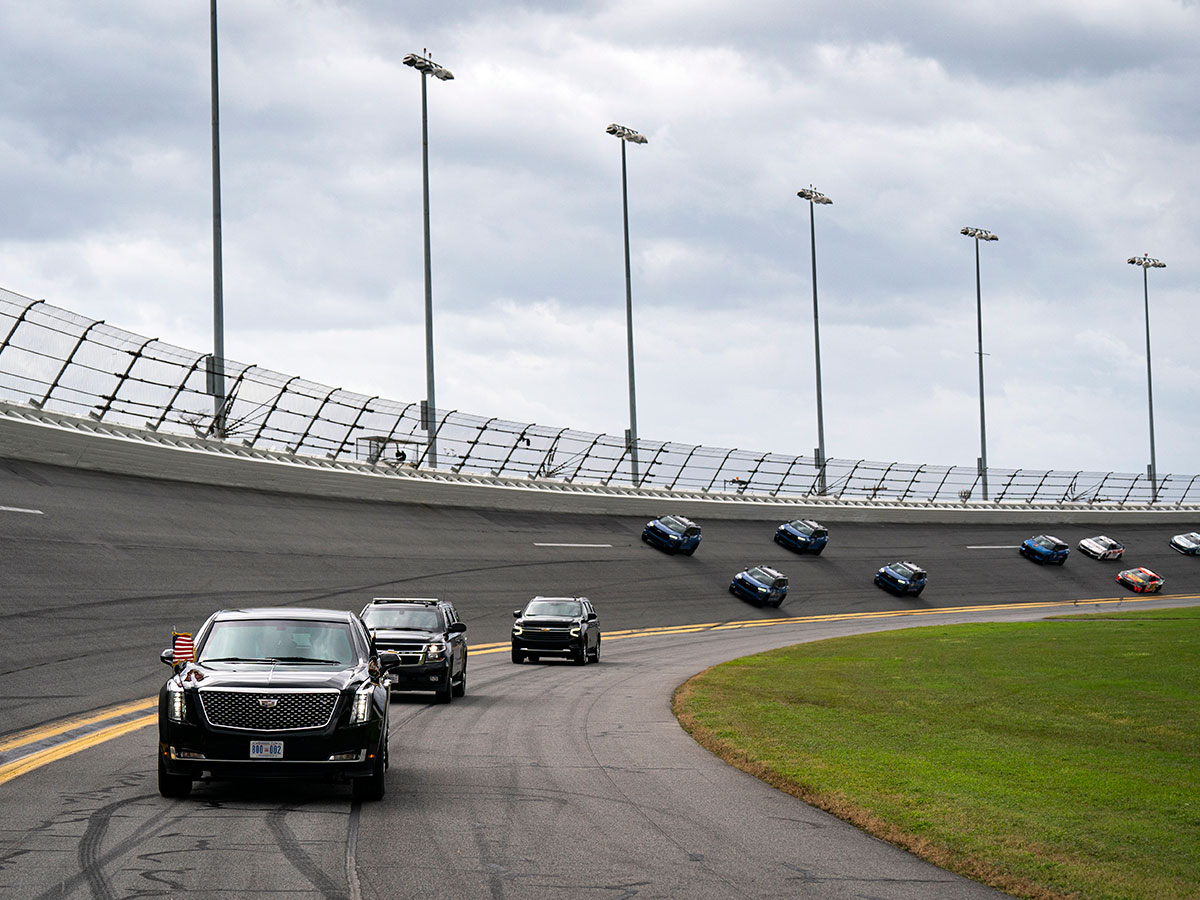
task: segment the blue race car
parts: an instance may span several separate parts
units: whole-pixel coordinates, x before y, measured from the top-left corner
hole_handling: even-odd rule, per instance
[[[1070,551],[1068,545],[1063,541],[1051,535],[1042,534],[1031,537],[1025,540],[1018,549],[1021,555],[1036,562],[1044,564],[1053,563],[1064,566]]]
[[[684,517],[667,515],[655,519],[646,524],[642,534],[642,540],[668,552],[677,552],[692,556],[701,542],[701,527]]]
[[[818,556],[828,544],[828,532],[826,528],[813,520],[798,519],[781,524],[775,533],[774,540],[780,545],[798,552],[806,552]]]
[[[756,566],[743,571],[734,576],[729,588],[730,593],[761,605],[768,605],[778,608],[786,597],[788,590],[788,577],[768,566]]]
[[[879,568],[874,578],[875,584],[899,596],[910,594],[914,596],[919,596],[926,586],[927,574],[925,570],[910,561],[899,561]]]
[[[1200,555],[1200,533],[1195,532],[1179,534],[1171,538],[1170,545],[1176,551],[1186,555]]]

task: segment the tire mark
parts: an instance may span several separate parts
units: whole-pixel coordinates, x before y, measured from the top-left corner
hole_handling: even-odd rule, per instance
[[[142,844],[146,835],[156,828],[161,821],[175,812],[175,805],[164,808],[144,820],[130,836],[116,844],[103,853],[99,852],[113,815],[122,808],[157,799],[158,794],[147,794],[113,802],[94,811],[88,817],[88,826],[80,840],[77,855],[80,871],[62,879],[59,884],[36,896],[33,900],[48,900],[68,894],[85,882],[89,885],[93,897],[100,898],[115,897],[103,870],[109,863],[126,855],[128,851]]]
[[[361,900],[362,896],[357,863],[357,845],[361,816],[362,801],[353,801],[349,818],[345,860],[346,877],[348,886],[349,900]]]
[[[286,817],[289,811],[288,807],[282,807],[270,812],[267,817],[267,824],[286,860],[319,891],[326,900],[351,900],[348,891],[343,887],[337,884],[319,867],[305,850],[286,822]]]

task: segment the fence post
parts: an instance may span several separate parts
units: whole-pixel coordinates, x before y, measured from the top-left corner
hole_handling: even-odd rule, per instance
[[[1016,478],[1023,470],[1021,469],[1016,469],[1010,476],[1001,492],[1001,495],[993,501],[998,503],[1003,501],[1009,489]]]
[[[88,333],[97,325],[104,323],[101,321],[93,321],[81,334],[41,401],[37,401],[30,398],[30,404],[41,410],[73,361],[73,359],[79,348],[86,340]]]
[[[355,429],[370,403],[374,400],[379,399],[378,395],[369,398],[358,412],[355,419],[348,429],[343,440],[335,453],[328,454],[328,458],[335,459],[342,453],[348,440]]]
[[[652,469],[658,463],[660,456],[667,452],[668,444],[665,442],[660,445],[653,458],[645,468],[642,475],[640,486],[644,486],[647,480],[649,480]]]
[[[563,427],[555,436],[551,442],[543,459],[538,468],[531,477],[536,478],[540,478],[544,475],[551,477],[551,468],[553,461],[553,456],[556,451],[557,446],[562,436],[569,428]]]
[[[763,462],[771,454],[765,453],[757,460],[754,468],[747,477],[745,484],[739,489],[738,493],[744,493],[745,491],[752,483]]]
[[[228,435],[227,425],[230,411],[237,397],[237,392],[246,375],[255,366],[251,365],[243,367],[232,387],[225,392],[220,414],[215,414],[209,427],[206,431],[206,436],[216,434],[218,440],[224,440]],[[225,360],[223,365],[228,366],[229,361]]]
[[[872,500],[877,500],[880,492],[886,491],[886,487],[885,482],[890,472],[898,463],[894,461],[888,465],[872,490]]]
[[[1189,481],[1188,486],[1182,494],[1180,498],[1177,502],[1177,506],[1182,505],[1191,491],[1192,487],[1197,479],[1200,475],[1196,475]]]
[[[499,417],[491,417],[480,426],[474,439],[462,457],[458,465],[451,468],[452,472],[459,473],[468,461],[475,448],[478,444],[482,436],[486,431],[489,425]]]
[[[5,337],[4,341],[0,345],[0,355],[8,347],[11,340],[20,325],[25,320],[26,316],[33,307],[46,301],[42,300],[35,300],[24,308]]]
[[[396,421],[385,438],[385,446],[388,441],[392,440],[396,431],[400,424],[404,419],[408,412],[417,402],[416,401],[408,403],[401,412]]]
[[[268,420],[278,407],[279,402],[286,393],[288,388],[293,381],[297,380],[298,376],[292,376],[284,384],[279,392],[273,400],[270,408],[265,415],[257,431],[252,439],[242,442],[247,446],[254,447],[257,442],[262,435],[266,427]]]
[[[850,485],[854,476],[864,460],[861,459],[856,462],[847,476],[838,495],[839,500],[843,497],[846,490]],[[810,487],[809,491],[809,495],[816,493],[816,488],[819,481],[824,470],[822,468]]]
[[[683,463],[677,472],[676,475],[668,489],[669,490],[673,490],[686,468],[696,450],[700,449],[701,445],[695,445],[688,454]]]
[[[630,441],[624,441],[622,453],[618,457],[616,463],[608,476],[604,479],[600,483],[607,487],[609,483],[615,475],[625,457],[630,451]]]
[[[423,464],[431,449],[436,446],[436,443],[441,431],[451,416],[457,413],[457,410],[452,410],[442,417],[440,422],[432,437],[427,443],[425,449],[416,465],[418,467]],[[429,415],[434,416],[436,411],[430,410]],[[433,468],[436,470],[436,464]]]
[[[1140,473],[1136,474],[1127,491],[1125,496],[1121,502],[1121,506],[1125,505],[1141,477],[1142,477]]]
[[[533,425],[529,424],[519,433],[517,437],[501,465],[495,472],[495,476],[499,477],[506,467],[516,449],[520,444],[524,440],[529,447],[529,442],[525,435]]]
[[[724,465],[736,450],[736,448],[728,451],[728,452],[721,462],[708,486],[704,489],[704,493],[708,493],[719,477]]]
[[[1150,503],[1154,505],[1162,495],[1165,487],[1169,482],[1172,476],[1169,472],[1167,475],[1158,479],[1156,490],[1152,491]]]
[[[936,502],[941,490],[953,469],[953,467],[947,467],[942,479],[937,489],[928,502],[932,503]]]
[[[185,388],[188,381],[195,372],[199,366],[207,357],[207,355],[200,355],[195,360],[179,384],[171,398],[165,406],[157,422],[152,425],[146,425],[150,430],[157,431],[161,426],[172,409],[175,402],[178,398]]]
[[[1027,501],[1028,505],[1036,500],[1039,493],[1046,480],[1053,472],[1053,470],[1049,470],[1043,474],[1042,478]]]
[[[793,457],[775,489],[771,492],[771,496],[777,496],[789,477],[794,467],[801,457]]]
[[[327,394],[314,415],[307,425],[305,430],[296,444],[289,452],[293,454],[297,453],[310,433],[313,425],[319,418],[321,413],[331,397],[340,388],[334,388]]]
[[[920,475],[922,474],[925,468],[924,463],[915,470],[914,474],[901,498],[901,502],[906,501]]]
[[[581,455],[579,464],[577,466],[575,471],[570,477],[566,479],[566,483],[573,483],[575,479],[579,474],[584,464],[588,460],[593,449],[600,440],[602,435],[597,434],[590,445]]]
[[[120,389],[128,378],[134,366],[148,345],[158,339],[152,338],[147,340],[135,351],[125,351],[131,354],[130,362],[124,373],[119,376],[119,380],[111,395],[101,395],[106,401],[98,413],[94,411],[89,412],[89,416],[100,422],[112,406]]]

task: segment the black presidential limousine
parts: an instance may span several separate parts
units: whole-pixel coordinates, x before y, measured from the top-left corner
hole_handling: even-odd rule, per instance
[[[196,779],[291,778],[351,781],[355,799],[381,799],[387,765],[389,689],[383,676],[399,662],[392,651],[376,652],[366,627],[354,613],[330,610],[279,608],[218,611],[210,617],[194,638],[194,659],[176,659],[175,649],[164,650],[160,658],[174,669],[159,695],[158,785],[163,797],[187,797]]]

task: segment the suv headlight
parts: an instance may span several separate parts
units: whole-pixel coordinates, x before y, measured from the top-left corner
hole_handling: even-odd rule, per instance
[[[167,694],[167,716],[170,721],[181,723],[186,721],[187,708],[185,691],[182,685],[173,679],[166,684]]]
[[[512,631],[513,636],[519,636],[523,634],[523,629],[522,625],[518,624],[514,624]]]
[[[571,627],[569,633],[571,637],[580,637],[580,630],[581,630],[579,625],[574,625],[576,626]]]
[[[446,649],[445,643],[440,641],[428,643],[426,650],[426,657],[430,660],[439,660],[444,658]]]
[[[370,715],[371,700],[373,692],[373,686],[370,682],[366,682],[357,690],[352,701],[350,717],[350,725],[366,723]]]

